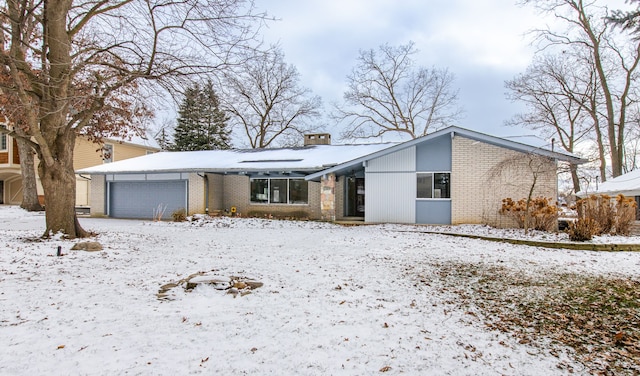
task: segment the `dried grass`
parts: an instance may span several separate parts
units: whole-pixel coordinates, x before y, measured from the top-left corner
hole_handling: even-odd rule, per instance
[[[460,297],[459,304],[466,309],[470,306],[478,307],[481,317],[489,328],[509,333],[518,338],[521,343],[543,346],[544,339],[550,340],[553,345],[569,347],[575,360],[583,364],[589,374],[606,375],[640,375],[640,281],[629,279],[566,273],[555,273],[529,276],[500,267],[460,263],[439,265],[441,279],[449,290],[453,289]]]

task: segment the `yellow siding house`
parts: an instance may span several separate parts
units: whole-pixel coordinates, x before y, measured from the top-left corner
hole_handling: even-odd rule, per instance
[[[102,164],[145,155],[159,151],[157,143],[150,137],[149,139],[135,138],[130,141],[111,139],[106,139],[102,148],[97,144],[93,143],[83,136],[79,136],[76,140],[74,152],[74,169],[77,170]],[[11,137],[0,133],[0,204],[6,204],[19,205],[22,201],[22,181],[17,144]],[[88,176],[76,175],[76,207],[88,207],[90,200],[90,185]],[[41,203],[45,201],[41,184],[38,181],[38,193]]]

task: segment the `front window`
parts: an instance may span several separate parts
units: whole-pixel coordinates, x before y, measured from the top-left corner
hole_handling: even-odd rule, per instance
[[[289,181],[289,203],[294,204],[306,204],[308,201],[308,182],[304,180],[300,179],[293,179]]]
[[[264,203],[268,203],[269,191],[269,179],[251,179],[251,202]]]
[[[6,151],[7,149],[7,135],[4,133],[0,133],[0,151]],[[5,128],[7,127],[3,124],[0,124],[0,127]]]
[[[270,179],[270,203],[277,203],[275,204],[283,203],[287,203],[287,185],[288,179]]]
[[[303,179],[272,178],[274,179],[251,179],[250,184],[251,203],[257,203],[286,204],[308,204],[308,182]]]
[[[417,173],[417,198],[430,199],[437,199],[441,198],[450,199],[450,173]]]

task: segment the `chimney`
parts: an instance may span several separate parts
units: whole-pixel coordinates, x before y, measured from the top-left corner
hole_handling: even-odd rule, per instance
[[[331,135],[327,133],[320,133],[318,134],[305,134],[304,137],[304,146],[315,145],[330,145],[331,143]]]

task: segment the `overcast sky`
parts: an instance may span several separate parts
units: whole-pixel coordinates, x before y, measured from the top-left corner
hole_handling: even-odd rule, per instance
[[[498,136],[516,136],[533,134],[528,130],[504,126],[504,122],[523,108],[505,98],[504,82],[524,71],[531,61],[534,52],[527,31],[544,26],[550,19],[545,19],[531,8],[516,5],[516,0],[257,0],[255,4],[281,20],[269,24],[264,33],[267,43],[280,43],[287,62],[296,66],[301,75],[302,84],[324,99],[325,109],[329,110],[332,102],[341,101],[347,75],[355,65],[359,50],[375,48],[384,43],[398,45],[413,41],[420,52],[416,59],[419,66],[447,68],[456,76],[456,86],[460,89],[459,100],[465,111],[465,117],[457,124],[463,127]],[[624,0],[602,0],[614,8],[612,4],[624,4]],[[328,128],[335,138],[339,137],[339,129]]]

